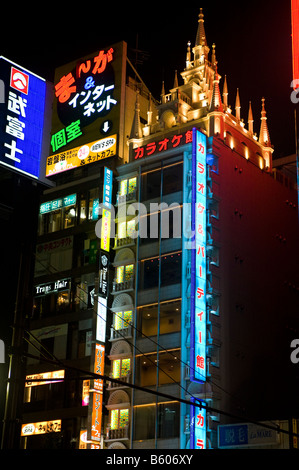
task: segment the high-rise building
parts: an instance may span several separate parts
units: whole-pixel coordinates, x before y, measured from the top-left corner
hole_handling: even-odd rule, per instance
[[[182,85],[175,74],[173,89],[166,93],[163,85],[159,103],[154,100],[136,72],[130,78],[124,43],[112,46],[58,70],[54,82],[55,93],[52,135],[52,155],[48,158],[46,176],[57,185],[44,192],[40,208],[39,232],[36,253],[34,306],[28,337],[30,343],[22,431],[22,446],[28,448],[54,446],[83,448],[136,449],[194,449],[217,448],[218,425],[231,422],[231,415],[244,421],[298,418],[297,375],[290,360],[290,341],[298,334],[297,321],[299,281],[296,262],[298,233],[296,182],[272,167],[273,150],[268,129],[265,100],[261,100],[261,112],[258,135],[254,131],[254,120],[250,104],[247,127],[241,116],[241,103],[238,89],[231,109],[226,77],[221,93],[215,46],[210,50],[206,37],[203,14],[200,10],[194,48],[188,43],[185,68],[181,73]],[[110,378],[103,382],[96,374]]]
[[[102,303],[107,302],[110,262],[109,220],[114,194],[116,167],[128,161],[129,150],[126,141],[130,134],[135,112],[135,101],[138,93],[140,105],[140,119],[146,122],[149,92],[128,58],[126,43],[121,42],[101,49],[55,70],[54,91],[50,152],[46,162],[45,174],[52,186],[43,192],[39,208],[34,277],[33,307],[26,326],[25,337],[28,343],[23,418],[21,433],[21,446],[27,448],[47,447],[49,439],[53,446],[66,448],[86,445],[86,434],[90,445],[98,447],[102,444],[101,426],[104,421],[102,413],[103,383],[89,379],[88,372],[104,373],[105,344],[107,312]],[[87,375],[86,380],[78,380],[80,367]],[[56,359],[65,364],[57,368]],[[105,321],[100,321],[100,315],[105,315]]]

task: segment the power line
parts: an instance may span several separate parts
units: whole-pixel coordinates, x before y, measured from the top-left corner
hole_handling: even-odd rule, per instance
[[[44,358],[42,359],[29,353],[22,353],[26,357],[36,359],[56,365],[62,366],[66,369],[71,370],[80,374],[84,374],[84,378],[80,378],[83,380],[89,377],[93,379],[102,379],[104,382],[109,381],[121,385],[125,385],[131,388],[155,395],[163,398],[180,402],[190,406],[195,406],[201,409],[205,409],[207,412],[220,414],[238,421],[241,419],[244,423],[244,418],[215,408],[208,405],[204,402],[196,398],[197,404],[181,397],[175,397],[172,395],[159,391],[152,390],[135,384],[128,383],[116,378],[112,378],[106,375],[99,374],[72,366],[66,365],[59,360],[57,361]],[[246,422],[260,426],[269,429],[273,430],[279,433],[283,433],[293,437],[299,437],[299,434],[289,430],[285,430],[278,425],[276,426],[246,418]],[[34,381],[32,378],[30,381]]]

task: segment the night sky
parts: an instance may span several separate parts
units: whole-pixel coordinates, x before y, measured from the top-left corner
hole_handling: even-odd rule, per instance
[[[134,50],[138,38],[138,48],[145,52],[143,63],[137,65],[138,71],[155,98],[159,99],[163,79],[167,93],[173,85],[175,70],[180,73],[184,68],[188,40],[194,47],[199,10],[203,8],[207,40],[210,50],[215,42],[219,74],[228,81],[229,103],[234,110],[236,91],[239,87],[241,103],[241,115],[247,126],[248,106],[252,101],[255,132],[259,133],[261,100],[264,96],[272,145],[275,149],[274,158],[295,153],[294,120],[294,106],[290,99],[292,74],[291,15],[291,0],[282,2],[277,0],[253,0],[246,2],[230,2],[201,0],[200,2],[105,2],[65,3],[49,3],[40,7],[40,13],[33,8],[29,11],[28,6],[7,17],[10,31],[1,31],[0,54],[52,82],[55,68],[122,40],[127,42],[129,56],[133,62],[135,58]],[[222,92],[223,78],[219,84]],[[179,75],[179,85],[183,81]]]

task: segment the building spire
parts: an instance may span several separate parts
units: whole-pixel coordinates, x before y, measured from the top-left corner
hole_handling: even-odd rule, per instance
[[[207,42],[206,37],[204,25],[204,16],[202,10],[202,8],[200,8],[200,12],[198,22],[198,28],[196,37],[195,46],[207,46]]]
[[[223,103],[225,110],[228,106],[228,92],[227,79],[225,74],[223,89]]]
[[[236,116],[238,123],[240,120],[240,111],[241,107],[240,102],[239,90],[237,87],[237,92],[235,106]]]
[[[266,99],[262,98],[262,105],[261,118],[261,122],[259,138],[259,143],[263,144],[261,145],[271,146],[270,136],[269,133],[267,124],[267,120],[265,108],[265,100]]]
[[[248,130],[251,135],[253,135],[253,121],[254,123],[252,109],[251,104],[251,100],[249,103],[248,120]]]
[[[190,67],[191,63],[191,43],[190,40],[187,44],[187,48],[186,61],[186,69],[188,69]]]
[[[178,83],[177,70],[175,70],[175,75],[173,88],[177,88],[178,87]]]
[[[210,106],[210,111],[218,111],[223,112],[223,108],[222,104],[221,95],[219,87],[219,77],[217,69],[217,61],[215,64],[215,70],[213,84],[213,88],[211,101]]]
[[[138,89],[136,93],[135,112],[132,125],[130,137],[132,139],[138,139],[142,138],[142,131],[140,118],[140,114],[139,95],[139,91]]]

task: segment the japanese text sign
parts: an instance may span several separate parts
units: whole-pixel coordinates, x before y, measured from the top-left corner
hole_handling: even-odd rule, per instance
[[[5,102],[1,103],[0,124],[0,162],[5,166],[27,175],[36,179],[42,176],[40,170],[43,148],[46,93],[46,84],[45,80],[3,57],[0,57],[0,77],[5,85]]]
[[[114,135],[109,137],[78,147],[48,157],[46,165],[46,176],[53,175],[64,171],[69,170],[105,159],[116,155],[117,137],[118,136]]]
[[[191,428],[192,448],[200,450],[202,449],[206,449],[206,429],[207,431],[206,419],[207,419],[205,406],[201,406],[201,404],[197,405],[191,406]],[[192,397],[192,401],[196,401],[193,399]],[[204,405],[204,402],[201,403]]]
[[[194,129],[193,152],[193,174],[192,207],[194,238],[194,246],[192,252],[192,259],[194,271],[192,282],[192,296],[193,300],[192,311],[192,349],[193,353],[192,362],[192,380],[202,382],[206,380],[206,236],[207,227],[206,224],[207,185],[206,148],[206,136],[198,130]]]
[[[136,160],[144,157],[148,157],[152,155],[156,155],[164,151],[174,149],[182,145],[187,144],[192,142],[192,129],[185,132],[166,137],[158,141],[151,142],[143,146],[133,149],[133,158]]]
[[[123,42],[98,50],[94,53],[56,69],[54,81],[54,96],[51,143],[51,152],[53,156],[69,151],[75,148],[80,149],[87,145],[99,141],[101,137],[109,137],[112,133],[117,135],[119,131],[124,68],[125,46]],[[76,167],[61,167],[60,172]],[[114,156],[116,152],[108,156]],[[86,153],[85,158],[89,157]]]

